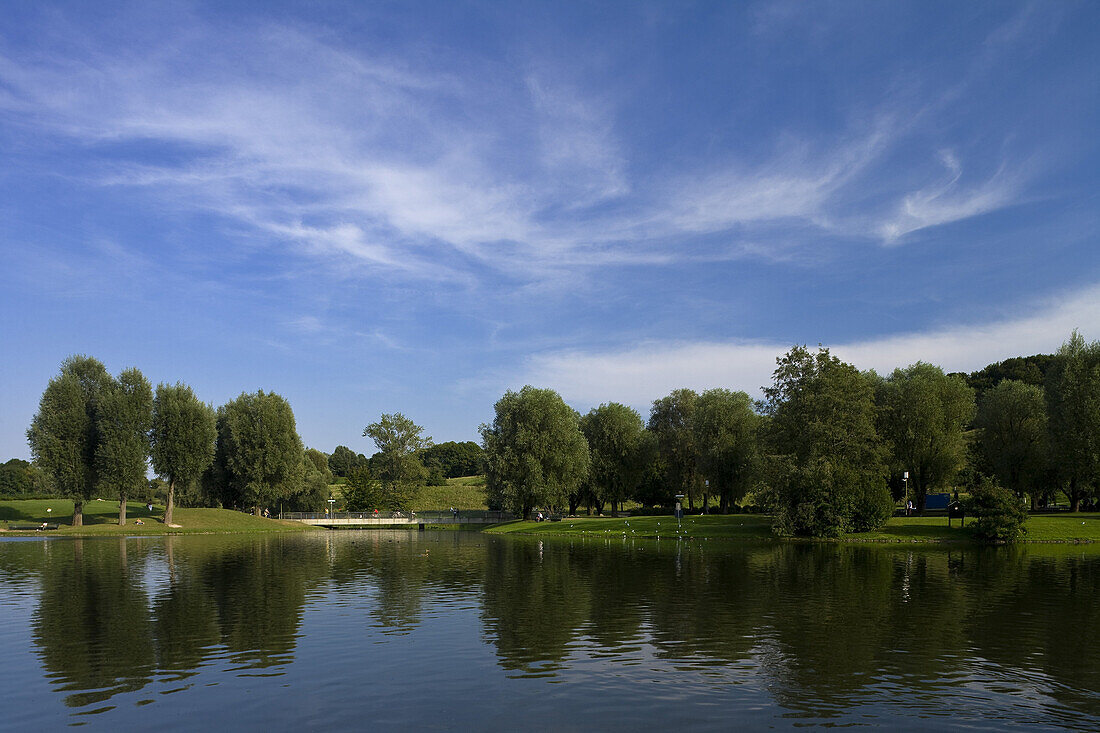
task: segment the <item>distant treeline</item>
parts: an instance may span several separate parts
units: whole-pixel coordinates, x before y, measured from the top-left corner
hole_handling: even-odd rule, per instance
[[[971,494],[975,510],[1014,516],[1023,500],[1041,506],[1064,494],[1073,510],[1096,503],[1100,473],[1100,346],[1074,333],[1056,354],[1008,359],[971,374],[945,374],[939,366],[920,362],[886,375],[860,371],[820,348],[816,353],[799,345],[778,359],[772,382],[759,402],[742,392],[714,388],[701,393],[682,388],[654,401],[646,423],[634,409],[608,402],[580,416],[553,391],[528,387],[504,395],[496,405],[494,423],[482,426],[490,507],[502,506],[527,516],[533,508],[617,507],[630,498],[644,505],[668,507],[681,496],[689,509],[735,511],[743,504],[774,514],[777,530],[784,534],[826,536],[881,527],[899,501],[909,499],[920,513],[929,493],[960,489]]]
[[[729,512],[750,508],[774,514],[778,531],[791,534],[829,535],[881,526],[899,500],[911,499],[922,512],[927,494],[959,487],[988,503],[1013,503],[996,492],[1039,506],[1063,494],[1074,511],[1097,502],[1100,473],[1100,342],[1087,343],[1076,331],[1056,354],[1011,358],[970,374],[948,373],[922,361],[884,376],[858,370],[828,352],[797,346],[778,359],[772,382],[758,402],[742,391],[677,389],[653,403],[646,421],[632,408],[611,401],[580,415],[551,390],[528,387],[504,395],[496,404],[493,423],[479,427],[483,443],[432,443],[420,427],[401,414],[386,415],[362,431],[379,449],[369,458],[341,444],[330,454],[303,446],[290,404],[275,393],[245,393],[217,409],[198,400],[188,386],[160,384],[154,391],[136,368],[112,377],[98,360],[84,356],[69,357],[48,385],[27,434],[35,463],[14,459],[0,466],[0,495],[56,494],[74,498],[79,523],[82,502],[95,496],[144,497],[153,489],[166,497],[170,522],[173,503],[260,509],[316,510],[324,508],[334,476],[345,479],[344,497],[357,509],[407,507],[412,487],[485,472],[489,506],[528,515],[533,509],[617,511],[629,499],[650,507],[670,507],[680,497],[690,510]],[[150,461],[158,477],[151,489],[145,475]]]

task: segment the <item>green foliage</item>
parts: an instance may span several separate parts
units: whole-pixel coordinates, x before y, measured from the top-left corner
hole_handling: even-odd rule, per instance
[[[304,475],[303,446],[297,432],[292,408],[280,395],[261,391],[242,395],[217,410],[218,440],[212,472],[212,488],[226,505],[242,505],[256,508],[274,506],[299,492]]]
[[[728,511],[731,505],[741,500],[758,480],[761,463],[758,441],[758,433],[762,418],[754,412],[751,399],[746,393],[720,389],[713,389],[704,392],[698,397],[692,427],[697,454],[697,466],[702,476],[710,482],[711,491],[719,495],[721,512]]]
[[[632,496],[642,479],[646,467],[655,457],[656,443],[646,431],[640,415],[630,407],[617,403],[606,403],[592,410],[580,420],[580,428],[589,446],[590,468],[588,483],[600,504],[609,503],[614,514],[617,504]]]
[[[285,497],[281,503],[284,511],[319,511],[324,508],[330,492],[329,486],[332,480],[332,473],[328,470],[327,457],[322,452],[307,448],[302,458],[303,474],[300,490]]]
[[[1049,461],[1048,428],[1044,393],[1041,387],[1009,379],[1002,381],[985,392],[980,401],[976,423],[981,432],[980,445],[985,460],[1001,485],[1020,496],[1040,492],[1047,473]]]
[[[538,505],[561,507],[587,476],[589,468],[589,453],[587,443],[579,428],[579,417],[554,390],[534,388],[528,385],[518,392],[508,391],[495,405],[495,416],[492,424],[480,426],[486,457],[488,506],[501,505],[525,518],[533,508]]]
[[[679,389],[653,402],[647,427],[656,437],[665,477],[672,494],[682,494],[687,496],[691,507],[696,498],[701,496],[702,482],[697,463],[698,454],[693,423],[698,395],[690,389]],[[671,503],[673,498],[669,494],[664,502]]]
[[[363,435],[372,439],[378,448],[377,463],[371,466],[372,473],[381,481],[395,491],[397,485],[414,483],[422,478],[425,471],[416,455],[431,446],[431,438],[422,436],[423,428],[400,413],[394,414],[382,414],[380,420],[367,426],[363,431]]]
[[[200,401],[189,386],[179,383],[172,385],[158,384],[153,404],[152,441],[151,455],[154,471],[167,481],[165,523],[172,523],[176,489],[188,491],[188,504],[193,499],[190,489],[213,461],[217,436],[216,416],[212,407]]]
[[[98,481],[95,458],[98,436],[96,421],[96,410],[99,397],[111,380],[103,364],[94,358],[83,356],[71,356],[64,361],[58,376],[50,380],[41,398],[39,408],[26,434],[36,463],[46,472],[58,492],[74,499],[73,525],[82,524],[82,504],[93,496]]]
[[[367,458],[361,454],[355,454],[348,446],[339,445],[334,450],[331,456],[328,457],[328,462],[329,468],[334,476],[346,477],[353,469],[367,465]]]
[[[1028,518],[1028,514],[1022,501],[1010,491],[987,478],[979,484],[971,494],[968,512],[976,518],[971,527],[975,536],[982,541],[993,543],[1011,543],[1019,539],[1028,530],[1024,525]]]
[[[353,469],[347,478],[347,483],[344,488],[344,499],[348,511],[372,511],[376,509],[382,512],[405,511],[412,509],[416,499],[416,487],[408,482],[382,482],[373,477],[368,467],[364,466]]]
[[[773,384],[765,389],[764,412],[769,416],[768,435],[774,456],[768,463],[769,488],[764,494],[775,512],[775,527],[782,534],[813,536],[838,536],[844,532],[869,529],[889,499],[883,478],[881,445],[876,431],[872,381],[853,367],[830,355],[828,349],[820,348],[815,356],[803,346],[796,346],[777,361]]]
[[[918,510],[923,510],[927,493],[947,487],[965,463],[968,449],[964,434],[975,413],[974,392],[960,375],[947,375],[937,366],[919,362],[904,369],[897,369],[886,379],[879,382],[877,392],[879,430],[890,450],[890,463],[894,473],[909,471],[909,487],[914,493]]]
[[[1100,342],[1086,343],[1078,332],[1074,331],[1070,339],[1059,349],[1054,363],[1049,371],[1046,391],[1050,438],[1053,458],[1073,510],[1077,510],[1080,500],[1087,496],[1100,473]]]
[[[9,496],[34,495],[45,495],[51,493],[48,477],[38,466],[24,460],[13,458],[0,466],[0,495]]]
[[[435,444],[422,451],[419,457],[423,465],[429,469],[438,468],[442,478],[455,478],[475,475],[483,473],[484,459],[484,452],[478,444],[470,441],[462,442],[447,441],[443,443]]]
[[[127,496],[135,496],[147,489],[146,474],[153,417],[153,395],[151,386],[139,370],[132,368],[121,372],[118,379],[109,383],[99,396],[96,413],[97,440],[95,457],[98,479],[97,489],[103,494],[117,496],[121,502],[119,523],[125,522],[125,502]]]
[[[972,373],[966,377],[967,384],[974,390],[978,399],[988,390],[1005,380],[1012,380],[1033,386],[1043,386],[1048,372],[1055,362],[1055,356],[1047,354],[1042,354],[1024,357],[1015,357],[991,364],[976,372]]]

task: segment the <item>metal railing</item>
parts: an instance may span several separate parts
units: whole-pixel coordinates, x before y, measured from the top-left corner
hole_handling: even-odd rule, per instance
[[[403,523],[452,523],[475,522],[482,523],[511,521],[515,517],[508,512],[487,510],[458,510],[457,512],[439,511],[402,512],[398,511],[328,512],[284,512],[279,515],[280,519],[303,521],[337,520],[344,522],[358,520],[369,520],[373,522],[392,520]]]

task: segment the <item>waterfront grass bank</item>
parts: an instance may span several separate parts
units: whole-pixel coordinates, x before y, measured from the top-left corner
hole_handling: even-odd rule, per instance
[[[312,531],[316,528],[297,522],[263,518],[231,510],[206,508],[174,508],[174,526],[166,526],[162,520],[164,507],[155,505],[150,513],[145,503],[127,501],[127,522],[125,526],[117,525],[119,501],[96,500],[85,502],[83,515],[84,525],[76,527],[70,525],[73,509],[73,501],[63,499],[49,500],[22,500],[0,501],[0,533],[7,535],[66,536],[144,535],[277,532],[282,531]],[[21,530],[12,528],[40,526],[44,523],[58,525],[58,529],[40,530]]]
[[[552,536],[618,537],[665,539],[688,538],[693,539],[780,540],[771,530],[772,518],[765,515],[731,515],[685,516],[679,526],[673,516],[644,516],[624,518],[596,517],[579,517],[550,522],[517,521],[484,529],[486,533]],[[859,543],[917,543],[940,544],[976,542],[969,529],[973,520],[969,518],[964,529],[956,518],[949,527],[947,517],[894,517],[882,528],[872,532],[851,534],[833,541]],[[1100,543],[1100,513],[1035,514],[1026,522],[1027,533],[1021,541],[1025,543]]]

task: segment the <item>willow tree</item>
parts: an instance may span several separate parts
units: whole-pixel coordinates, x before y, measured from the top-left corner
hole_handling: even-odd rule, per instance
[[[709,483],[709,488],[718,493],[720,512],[727,513],[731,505],[743,498],[757,479],[761,465],[758,437],[762,417],[754,412],[752,400],[746,393],[720,389],[713,389],[703,392],[698,398],[692,427],[697,453],[697,468]]]
[[[702,480],[698,470],[698,455],[693,424],[698,395],[691,389],[676,389],[668,395],[653,402],[647,427],[656,437],[661,460],[669,481],[676,492],[687,496],[690,509],[694,510],[694,500],[701,495]]]
[[[1070,502],[1072,511],[1077,511],[1081,500],[1089,495],[1095,482],[1100,475],[1100,342],[1086,343],[1080,333],[1074,331],[1069,340],[1058,350],[1053,367],[1048,371],[1046,395],[1048,408],[1049,430],[1052,454],[1063,484],[1063,490]]]
[[[889,517],[893,506],[884,481],[882,445],[876,430],[874,394],[871,379],[821,348],[813,355],[805,346],[796,346],[778,360],[771,387],[765,387],[764,413],[769,416],[768,435],[772,452],[770,471],[772,502],[775,508],[776,530],[784,535],[836,536],[851,531],[866,531],[882,525]]]
[[[164,520],[165,525],[172,525],[176,490],[177,486],[185,487],[196,481],[213,461],[216,437],[216,420],[213,408],[199,400],[189,386],[181,383],[170,385],[161,383],[157,387],[153,405],[152,440],[152,461],[155,472],[167,481],[168,487]]]
[[[1048,430],[1045,400],[1042,387],[1007,378],[983,393],[980,401],[975,424],[981,429],[980,446],[1000,485],[1012,491],[1019,497],[1029,495],[1034,509],[1049,463]]]
[[[304,449],[297,431],[293,412],[288,402],[279,395],[261,390],[252,394],[245,393],[220,408],[218,415],[218,445],[216,453],[221,455],[222,464],[215,473],[226,485],[218,487],[218,494],[249,507],[259,516],[262,507],[271,505],[298,492],[304,476]]]
[[[603,404],[593,409],[580,419],[580,427],[588,444],[590,453],[590,469],[589,482],[598,503],[610,502],[612,515],[616,517],[618,505],[632,495],[642,479],[645,471],[653,459],[656,447],[651,436],[646,433],[644,424],[639,414],[628,406],[613,402]]]
[[[83,504],[93,496],[98,480],[95,458],[97,442],[96,409],[99,397],[111,379],[102,363],[91,357],[76,355],[65,360],[58,375],[50,380],[40,400],[39,409],[27,431],[27,438],[36,464],[49,474],[59,494],[67,496],[74,501],[72,526],[83,526]]]
[[[149,453],[149,435],[152,425],[153,398],[151,385],[137,368],[131,368],[124,371],[104,389],[99,399],[96,414],[98,437],[95,456],[98,478],[98,489],[119,498],[119,526],[126,524],[126,504],[128,497],[141,490],[146,485],[146,472]]]
[[[965,463],[967,446],[965,432],[975,413],[974,393],[961,375],[944,373],[940,366],[919,362],[903,369],[897,369],[878,386],[879,430],[891,451],[895,470],[909,471],[909,484],[913,490],[918,512],[923,511],[927,494],[948,486]]]
[[[508,390],[495,405],[495,416],[492,424],[480,426],[486,458],[488,500],[492,504],[500,504],[526,518],[535,506],[559,507],[564,505],[568,496],[587,476],[589,468],[588,446],[580,430],[578,414],[553,390],[535,388],[528,385],[517,392]]]

